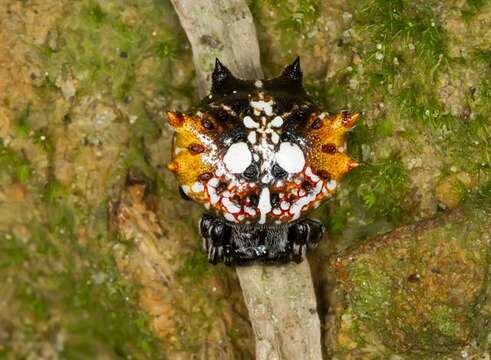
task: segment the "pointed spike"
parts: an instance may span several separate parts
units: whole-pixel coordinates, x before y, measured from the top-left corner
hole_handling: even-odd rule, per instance
[[[219,60],[220,59],[216,58],[214,72],[213,70],[212,77],[212,82],[213,86],[217,86],[221,83],[222,83],[228,79],[233,77],[231,73],[228,68],[223,65]]]
[[[285,67],[280,76],[283,78],[286,78],[290,80],[297,81],[302,81],[303,75],[300,64],[300,57],[297,57],[293,63]]]
[[[342,117],[342,122],[344,127],[349,129],[354,127],[355,123],[361,114],[357,113],[350,114],[346,111],[344,111],[341,113]]]
[[[220,94],[224,95],[233,90],[236,90],[239,85],[239,80],[236,78],[234,76],[229,69],[222,64],[218,59],[216,59],[215,68],[212,74],[212,79],[211,94],[215,94],[219,95]]]
[[[171,161],[167,166],[168,170],[169,170],[175,173],[177,172],[178,168],[179,167],[177,162],[175,161]]]
[[[174,128],[180,127],[183,125],[184,121],[184,117],[182,113],[178,112],[167,112],[168,120],[169,125]]]
[[[355,168],[359,167],[360,165],[359,163],[353,160],[350,160],[348,163],[348,171],[350,171]]]
[[[356,112],[352,114],[351,116],[351,120],[354,124],[357,121],[360,116],[360,113]]]

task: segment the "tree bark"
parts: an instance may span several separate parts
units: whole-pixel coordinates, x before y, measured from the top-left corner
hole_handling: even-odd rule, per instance
[[[251,13],[244,0],[171,0],[178,15],[181,23],[191,44],[193,53],[193,59],[198,77],[198,93],[203,97],[209,89],[211,81],[211,74],[217,57],[235,74],[244,78],[263,78],[263,73],[260,62],[260,56],[256,33]]]
[[[236,268],[256,339],[256,356],[257,360],[268,359],[322,359],[321,346],[320,323],[316,307],[316,301],[309,264],[306,259],[302,264],[290,264],[283,266],[268,266],[256,265],[248,267],[240,267]],[[244,0],[171,0],[192,47],[194,62],[197,74],[199,96],[205,96],[210,86],[210,77],[216,56],[238,77],[249,79],[262,78],[263,72],[260,63],[259,48],[252,16]]]

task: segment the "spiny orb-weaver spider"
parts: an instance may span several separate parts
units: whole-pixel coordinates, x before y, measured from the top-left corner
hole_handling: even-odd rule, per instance
[[[168,122],[175,130],[173,141],[172,159],[167,167],[177,175],[180,192],[184,197],[203,204],[211,213],[204,214],[200,222],[200,231],[209,261],[213,264],[223,261],[226,265],[244,265],[258,260],[275,263],[302,262],[307,248],[315,247],[324,234],[324,226],[318,221],[302,217],[305,212],[318,206],[322,200],[331,197],[342,177],[358,164],[347,156],[345,134],[354,126],[359,114],[344,112],[333,114],[319,110],[303,88],[299,57],[276,78],[250,81],[236,78],[217,58],[213,73],[211,91],[194,110],[186,113],[168,112]]]

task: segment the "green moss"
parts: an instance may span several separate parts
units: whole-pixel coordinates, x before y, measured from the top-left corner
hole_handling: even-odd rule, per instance
[[[361,132],[355,128],[354,138],[358,137],[360,141],[353,141],[355,151],[359,154],[361,149],[355,145],[362,143],[369,145],[385,137],[394,137],[397,129],[405,128],[404,136],[408,136],[408,131],[415,131],[417,138],[420,133],[428,130],[439,135],[447,120],[447,112],[434,91],[433,82],[427,79],[437,79],[439,72],[447,65],[447,35],[439,23],[439,17],[433,2],[368,0],[354,3],[353,28],[356,35],[353,39],[353,49],[361,61],[361,65],[350,66],[351,71],[337,75],[343,83],[328,85],[333,89],[325,94],[331,98],[341,97],[341,102],[350,103],[355,110],[366,109],[370,111],[368,119],[361,119],[359,128],[367,121],[369,125]],[[356,85],[351,89],[351,82]],[[340,94],[345,93],[344,100]]]
[[[124,162],[124,166],[127,171],[127,173],[132,172],[136,172],[143,175],[147,179],[154,183],[158,176],[156,169],[149,164],[148,157],[145,151],[144,146],[142,142],[138,143],[140,144],[135,144],[128,149]]]
[[[350,180],[357,188],[356,192],[361,202],[366,208],[368,213],[374,218],[385,217],[390,221],[396,223],[402,222],[407,212],[408,176],[407,171],[398,159],[394,158],[389,158],[379,163],[360,167]]]
[[[337,236],[341,235],[346,226],[348,219],[349,213],[349,209],[345,207],[340,206],[340,204],[335,201],[334,206],[335,210],[330,215],[327,220],[328,228],[329,229],[328,233],[333,236],[337,237]]]
[[[394,237],[380,238],[354,252],[347,251],[342,257],[344,263],[337,274],[346,292],[344,310],[339,315],[342,322],[348,315],[352,325],[340,329],[343,344],[356,344],[355,352],[364,351],[366,345],[370,347],[384,345],[376,351],[388,359],[392,351],[411,358],[437,358],[436,353],[449,354],[465,345],[474,335],[474,329],[482,324],[481,316],[473,313],[483,308],[479,303],[488,301],[481,291],[487,291],[486,271],[489,259],[489,245],[486,239],[489,226],[489,209],[481,203],[472,203],[464,207],[463,216],[449,217],[441,223],[400,229]]]
[[[36,131],[35,131],[32,138],[34,143],[40,146],[48,155],[52,155],[54,151],[54,146],[53,141],[48,133],[46,129],[40,129]]]
[[[272,32],[276,35],[274,40],[276,44],[281,45],[281,49],[293,49],[298,48],[300,44],[294,45],[300,39],[301,35],[312,31],[315,26],[318,19],[321,15],[321,6],[318,1],[308,0],[299,0],[295,1],[289,0],[250,0],[249,4],[254,17],[257,21],[259,36],[264,35],[269,36]],[[286,53],[289,52],[288,59],[296,55],[291,50],[287,50],[284,54],[276,54],[276,58],[281,57],[283,63],[287,61],[285,57]],[[266,58],[264,60],[266,64],[271,61]],[[266,30],[269,34],[261,34]],[[277,61],[275,67],[279,65]]]
[[[28,136],[30,127],[29,120],[29,118],[31,110],[31,106],[30,105],[26,107],[21,111],[16,114],[15,121],[15,125],[16,133],[20,136]]]
[[[18,300],[27,311],[30,314],[38,321],[47,321],[49,316],[48,307],[48,303],[44,297],[38,292],[34,290],[27,284],[24,286],[19,288],[16,294]]]
[[[95,1],[88,5],[84,3],[74,4],[69,16],[60,25],[59,50],[43,52],[50,77],[55,78],[61,74],[74,76],[81,82],[77,90],[82,95],[100,92],[110,94],[112,98],[128,102],[139,95],[134,93],[138,74],[147,78],[149,83],[160,84],[162,91],[167,91],[165,84],[168,77],[168,62],[173,57],[188,51],[183,40],[182,32],[177,32],[162,26],[157,33],[154,26],[159,23],[158,18],[163,18],[168,5],[147,0],[138,4],[138,15],[146,20],[129,21],[121,16],[125,10],[121,5],[113,3],[109,4]],[[155,57],[159,59],[148,73],[138,72],[143,60]],[[137,6],[129,4],[127,10]]]
[[[485,77],[482,82],[479,91],[479,95],[483,98],[485,105],[486,112],[487,111],[491,110],[491,76],[487,77]],[[491,74],[491,71],[488,72]]]
[[[459,321],[452,316],[453,312],[453,308],[448,306],[440,305],[432,309],[430,316],[430,318],[436,328],[444,335],[450,337],[456,337],[461,331],[461,327]]]
[[[8,182],[14,181],[18,181],[23,183],[27,183],[30,179],[31,175],[31,169],[30,162],[23,153],[12,150],[11,148],[7,146],[0,139],[0,177],[3,183]]]
[[[317,19],[319,15],[319,5],[317,1],[309,0],[300,0],[293,3],[287,0],[272,0],[273,5],[279,9],[283,15],[283,19],[278,22],[276,26],[288,31],[300,31],[311,26]]]
[[[252,10],[250,11],[254,11],[260,4],[261,0],[246,0],[248,7]]]
[[[78,358],[91,357],[104,353],[111,356],[119,356],[125,358],[164,358],[149,328],[146,317],[142,312],[136,309],[135,298],[137,289],[121,277],[110,255],[96,248],[89,249],[69,241],[69,234],[63,233],[42,224],[33,223],[30,228],[31,234],[29,251],[22,241],[10,235],[4,235],[0,244],[0,269],[11,274],[11,281],[16,287],[15,305],[20,307],[20,313],[26,321],[23,325],[17,323],[17,331],[39,333],[39,327],[43,329],[51,323],[53,317],[57,319],[57,326],[63,329],[65,340],[62,354],[63,358]]]
[[[319,106],[324,105],[325,98],[324,93],[325,86],[325,82],[319,81],[307,81],[307,79],[304,83],[304,87],[309,95],[316,104],[319,104]]]
[[[164,358],[163,354],[155,347],[155,341],[150,332],[146,317],[143,313],[135,310],[133,301],[132,288],[128,283],[121,279],[111,261],[102,261],[97,264],[83,276],[79,279],[79,272],[64,275],[62,279],[66,293],[63,299],[64,307],[68,313],[80,313],[86,315],[75,321],[68,320],[66,325],[72,336],[68,336],[68,342],[64,354],[68,357],[94,354],[95,345],[104,346],[109,353],[126,358],[136,356],[140,358]]]
[[[415,46],[417,54],[426,62],[427,66],[431,69],[440,61],[440,56],[446,54],[446,39],[445,34],[439,22],[437,13],[433,10],[431,2],[413,1],[399,0],[395,1],[373,0],[369,0],[356,4],[356,8],[361,9],[355,13],[354,18],[356,23],[373,35],[371,41],[383,43],[386,49],[401,42],[407,44],[412,41]],[[391,56],[388,61],[393,61]]]
[[[491,180],[490,180],[482,186],[478,191],[479,195],[485,200],[490,203],[491,203]]]
[[[61,202],[47,208],[47,225],[52,232],[56,232],[61,233],[65,235],[67,239],[71,239],[74,234],[76,222],[76,217],[73,209],[65,203]]]
[[[200,250],[194,252],[189,256],[187,257],[182,266],[177,272],[177,276],[184,280],[186,282],[191,282],[191,285],[201,282],[205,278],[213,274],[214,274],[214,268],[210,266],[206,254]]]
[[[447,117],[445,122],[441,122],[442,128],[442,132],[439,138],[444,140],[440,145],[446,149],[445,156],[447,162],[470,174],[483,184],[488,178],[491,165],[491,131],[486,116],[477,114],[473,120],[467,122],[457,118],[451,117]]]
[[[94,23],[99,24],[103,22],[107,17],[107,15],[98,4],[94,4],[87,8],[87,17],[93,21]]]
[[[30,254],[30,260],[37,259],[41,260],[45,257],[46,262],[42,264],[46,264],[51,259],[58,259],[60,255],[60,251],[64,251],[51,240],[53,240],[51,236],[44,223],[35,219],[28,224],[29,226],[30,236],[29,240],[32,244],[32,248]],[[64,234],[59,234],[60,237]]]
[[[405,87],[400,88],[395,98],[404,117],[412,120],[412,122],[419,122],[420,125],[429,127],[433,129],[437,129],[439,124],[446,115],[443,115],[445,112],[440,102],[436,98],[434,94],[426,89],[426,85],[421,81],[414,81]]]
[[[478,14],[481,9],[488,4],[489,4],[489,0],[466,0],[466,6],[462,11],[463,18],[468,20],[477,14]]]
[[[61,184],[61,183],[55,180],[51,180],[45,185],[43,193],[43,199],[46,203],[48,205],[55,205],[62,199],[67,195],[68,189]]]
[[[3,234],[0,238],[0,252],[4,255],[0,257],[0,269],[4,271],[11,267],[22,265],[29,257],[28,250],[25,245],[20,239],[9,234]]]
[[[207,254],[203,252],[201,248],[200,248],[186,256],[185,260],[183,264],[176,274],[185,285],[193,287],[199,284],[203,285],[206,279],[212,277],[217,277],[224,280],[226,269],[224,265],[210,266],[208,261]]]
[[[306,80],[305,86],[309,94],[313,99],[321,108],[330,110],[328,112],[338,112],[345,109],[348,104],[350,104],[350,111],[362,112],[365,107],[366,95],[352,89],[348,85],[349,79],[355,75],[352,71],[348,74],[341,73],[335,79],[328,81],[312,81]],[[358,126],[364,123],[362,122],[356,126]]]
[[[391,309],[390,304],[387,300],[391,298],[392,290],[392,281],[387,274],[371,264],[363,263],[359,263],[348,268],[350,279],[352,283],[353,289],[350,297],[351,301],[351,308],[356,321],[353,322],[353,331],[359,328],[366,328],[367,326],[371,329],[377,329],[378,335],[384,337],[390,337],[390,330],[383,326]],[[363,331],[355,332],[358,342],[365,343]]]
[[[391,137],[394,133],[394,125],[391,121],[387,120],[383,120],[379,122],[378,121],[374,129],[375,135],[378,139],[381,139],[387,137]]]
[[[44,80],[42,84],[42,87],[50,91],[56,91],[57,89],[55,78],[54,76],[50,74],[46,74],[44,77]]]
[[[273,9],[276,13],[277,19],[275,26],[285,31],[292,32],[301,31],[307,29],[313,25],[320,15],[320,6],[317,1],[309,0],[300,0],[296,1],[286,0],[248,0],[248,5],[254,13],[262,7]]]
[[[160,128],[157,123],[146,114],[141,115],[137,120],[132,126],[132,132],[131,136],[133,137],[134,141],[142,140],[144,141],[149,140],[153,140],[157,139],[161,136],[161,132]]]
[[[353,295],[353,307],[356,314],[362,318],[368,320],[373,319],[382,320],[385,310],[386,299],[390,298],[392,285],[390,279],[387,274],[367,264],[362,263],[349,268],[350,278],[353,284],[353,288],[356,289]]]
[[[491,50],[487,49],[476,49],[473,55],[475,59],[484,63],[488,66],[489,70],[491,70]]]
[[[156,43],[154,46],[154,51],[157,56],[162,60],[170,58],[174,58],[179,50],[179,47],[175,38],[167,36],[162,36]]]
[[[476,11],[477,11],[489,3],[489,0],[466,0],[467,5],[472,9]]]
[[[477,49],[473,54],[475,61],[483,65],[485,68],[482,74],[482,78],[481,82],[477,88],[477,94],[474,94],[472,97],[476,96],[477,98],[474,107],[477,107],[477,110],[480,111],[481,115],[486,116],[491,110],[491,51],[487,49]]]

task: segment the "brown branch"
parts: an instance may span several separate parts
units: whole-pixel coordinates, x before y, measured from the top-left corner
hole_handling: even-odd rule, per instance
[[[210,75],[213,69],[216,57],[220,58],[233,73],[251,79],[263,77],[259,54],[259,48],[252,16],[244,0],[171,0],[178,15],[181,23],[191,44],[193,53],[193,59],[198,76],[198,88],[200,96],[206,95],[210,85]]]
[[[321,359],[320,321],[316,309],[316,301],[308,261],[298,265],[294,264],[273,267],[256,265],[251,267],[237,268],[237,272],[256,338],[256,356],[257,360],[268,359]],[[210,75],[214,62],[216,56],[239,77],[250,79],[261,78],[263,74],[260,63],[258,42],[252,16],[244,0],[171,0],[192,46],[194,61],[198,77],[198,87],[200,96],[204,96],[210,87]]]

